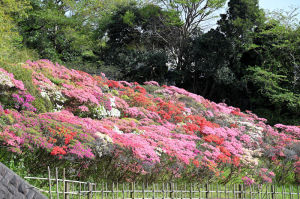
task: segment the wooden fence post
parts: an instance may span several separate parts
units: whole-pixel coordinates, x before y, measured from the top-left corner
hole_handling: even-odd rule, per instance
[[[81,183],[79,183],[79,199],[81,199],[81,195],[82,187]]]
[[[132,182],[132,191],[130,193],[130,198],[134,199],[133,198],[135,197],[134,191],[135,193],[135,182]]]
[[[233,193],[234,199],[236,199],[236,184],[233,184]]]
[[[48,173],[49,187],[49,193],[50,199],[52,199],[51,186],[51,173],[49,165],[48,168]]]
[[[192,191],[193,187],[192,189],[192,182],[190,185],[190,198],[192,199],[193,192]]]
[[[206,198],[209,198],[209,185],[207,184],[205,185],[206,191]]]
[[[63,199],[65,199],[65,168],[63,168],[63,194],[62,192],[63,196]]]
[[[133,192],[132,194],[133,188],[133,181],[131,184],[130,197],[131,198],[133,198]],[[128,187],[129,189],[129,184]]]
[[[88,184],[88,199],[92,199],[92,185],[89,181]]]
[[[102,185],[101,198],[103,199],[104,197],[104,185],[102,181]]]
[[[59,199],[59,186],[58,173],[58,169],[56,166],[56,176],[55,174],[56,180],[56,187],[57,199]]]
[[[117,198],[116,196],[117,199],[119,198],[119,183],[117,181],[116,186],[116,194]]]
[[[153,197],[151,198],[155,199],[155,183],[153,183],[153,188],[152,186],[153,190]]]
[[[135,198],[135,182],[133,182],[133,198]]]
[[[219,198],[219,194],[218,183],[216,186],[216,194],[217,198]]]
[[[273,185],[271,185],[272,199],[275,199],[276,198],[275,191],[275,186]]]
[[[114,181],[112,184],[112,198],[114,199]]]
[[[165,193],[164,187],[164,183],[163,181],[162,187],[162,191],[163,197],[162,198],[164,199],[165,197],[164,191]]]
[[[125,194],[124,185],[124,181],[122,184],[122,198],[125,199]]]
[[[65,182],[65,199],[70,199],[68,191],[69,193],[70,190],[70,183],[69,182]]]
[[[174,183],[171,182],[170,185],[170,191],[171,189],[170,194],[170,198],[174,198]]]
[[[145,185],[143,181],[142,185],[142,189],[143,199],[145,199]]]
[[[260,195],[260,185],[257,185],[258,193],[258,197],[256,197],[260,199],[261,198]]]
[[[242,186],[243,185],[239,184],[239,191],[238,198],[242,198]]]

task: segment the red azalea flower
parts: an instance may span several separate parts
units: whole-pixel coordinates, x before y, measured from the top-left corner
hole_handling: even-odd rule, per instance
[[[237,128],[238,127],[237,124],[230,124],[230,127],[233,128]]]
[[[66,153],[66,152],[62,147],[56,146],[51,150],[53,151],[49,154],[54,155],[65,155]]]
[[[230,157],[231,155],[231,154],[228,150],[228,149],[222,146],[218,148],[221,149],[219,150],[225,154],[225,155]]]
[[[239,166],[240,162],[240,161],[239,157],[235,156],[234,156],[232,160],[233,164],[237,167]]]
[[[224,154],[220,154],[217,158],[220,162],[225,163],[230,163],[230,158]]]
[[[200,165],[199,161],[197,160],[193,160],[193,164],[198,168]]]

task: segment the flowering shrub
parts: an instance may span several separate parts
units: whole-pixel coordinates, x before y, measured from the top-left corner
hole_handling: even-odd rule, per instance
[[[145,84],[143,85],[150,85],[159,87],[160,85],[155,81],[148,81],[143,83]]]
[[[36,99],[33,96],[22,91],[20,91],[20,92],[12,94],[13,101],[15,102],[15,107],[17,110],[21,110],[36,111],[36,109],[31,103]]]
[[[6,88],[11,88],[15,87],[15,88],[20,90],[22,91],[26,90],[25,89],[23,82],[15,79],[13,74],[11,73],[9,73],[5,70],[1,68],[0,69],[0,89],[1,87]]]
[[[254,184],[256,182],[254,180],[246,176],[245,176],[243,177],[242,178],[243,182],[246,186],[250,186]]]
[[[293,174],[295,181],[299,182],[300,160],[299,142],[300,136],[300,127],[278,124],[273,127],[266,124],[266,120],[258,117],[249,111],[243,113],[237,108],[212,102],[202,97],[173,86],[165,86],[160,87],[158,83],[153,81],[145,82],[143,86],[135,82],[115,81],[107,79],[103,73],[99,76],[93,76],[77,70],[71,70],[47,60],[41,60],[34,62],[28,61],[23,67],[32,72],[32,81],[42,97],[46,100],[50,100],[54,106],[52,112],[36,113],[33,104],[35,99],[20,80],[16,80],[13,75],[0,68],[0,87],[6,91],[1,94],[12,101],[11,109],[0,105],[0,142],[8,150],[26,157],[34,165],[34,155],[49,165],[69,164],[75,169],[79,169],[81,174],[98,173],[97,179],[108,176],[112,179],[131,181],[145,178],[153,180],[159,179],[164,180],[179,178],[194,181],[213,179],[221,181],[225,183],[238,178],[247,185],[277,182],[285,182]],[[247,175],[243,175],[246,169]]]

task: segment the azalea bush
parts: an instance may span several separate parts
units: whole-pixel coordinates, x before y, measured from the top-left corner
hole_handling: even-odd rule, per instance
[[[135,82],[115,81],[107,79],[104,74],[97,76],[92,76],[84,72],[73,70],[46,60],[40,60],[35,62],[28,61],[21,66],[31,74],[31,81],[25,84],[12,73],[0,67],[1,104],[0,109],[0,143],[4,149],[24,158],[24,163],[30,173],[39,172],[39,167],[56,166],[67,166],[71,168],[69,175],[97,180],[138,181],[147,180],[148,182],[160,180],[177,181],[185,180],[192,181],[209,181],[225,183],[236,182],[243,182],[247,185],[269,183],[300,183],[300,154],[299,145],[300,127],[278,124],[273,127],[268,125],[266,120],[257,116],[249,111],[243,113],[237,108],[209,101],[200,96],[174,86],[160,85],[152,80],[141,85]],[[42,110],[34,106],[40,98],[51,103],[51,111]],[[32,85],[29,90],[25,85]],[[34,89],[38,94],[32,93]]]

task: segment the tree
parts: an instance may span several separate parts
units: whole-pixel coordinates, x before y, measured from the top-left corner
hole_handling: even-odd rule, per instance
[[[28,0],[32,9],[27,12],[27,17],[22,19],[18,23],[19,32],[24,39],[23,40],[24,45],[31,49],[36,50],[39,54],[40,58],[45,58],[62,63],[68,66],[76,66],[76,68],[90,72],[96,72],[99,63],[97,62],[99,55],[95,54],[97,48],[105,45],[104,34],[106,33],[101,32],[101,35],[98,31],[108,23],[110,19],[112,11],[116,9],[120,5],[126,4],[132,0],[103,0],[99,1],[89,0]]]
[[[262,115],[271,118],[271,123],[280,123],[299,124],[299,120],[296,119],[299,118],[300,106],[300,58],[299,44],[300,40],[299,28],[294,29],[293,27],[276,20],[278,19],[268,18],[268,21],[262,26],[256,30],[253,47],[247,52],[247,56],[252,58],[251,60],[245,58],[241,60],[246,66],[252,66],[248,68],[248,74],[246,77],[248,84],[249,90],[252,94],[251,98],[257,110],[256,111]],[[277,110],[272,112],[270,109]]]
[[[169,0],[156,0],[155,2],[170,13],[168,14],[175,17],[174,23],[180,24],[176,32],[178,32],[177,39],[172,41],[172,45],[170,45],[169,52],[173,57],[172,61],[175,65],[178,71],[184,71],[186,66],[190,64],[185,56],[188,49],[190,45],[189,44],[190,38],[197,34],[200,30],[205,28],[203,23],[213,18],[214,18],[214,12],[224,6],[227,0],[183,0],[179,1]],[[180,23],[178,23],[177,17],[179,16],[181,19]]]
[[[252,43],[253,34],[255,29],[263,24],[265,20],[264,16],[264,12],[260,9],[258,4],[258,0],[230,0],[228,4],[228,9],[226,14],[222,14],[221,18],[218,22],[218,30],[225,35],[226,39],[231,41],[232,54],[228,57],[229,61],[229,65],[231,69],[237,76],[238,79],[243,76],[243,70],[241,70],[240,59],[244,52],[248,50]]]
[[[244,66],[240,63],[244,53],[248,50],[252,43],[252,37],[254,33],[254,29],[259,26],[263,21],[263,12],[259,9],[257,0],[231,0],[228,4],[228,9],[226,14],[222,14],[216,29],[213,29],[206,33],[201,34],[193,39],[193,47],[191,52],[193,57],[193,61],[194,65],[188,69],[191,73],[186,73],[186,81],[191,76],[195,78],[193,82],[193,88],[197,88],[197,92],[210,99],[221,102],[225,100],[226,102],[236,106],[245,107],[246,103],[244,98],[238,97],[245,93],[245,85],[243,78],[246,73]]]
[[[282,25],[289,29],[297,29],[299,26],[299,11],[300,7],[295,7],[291,6],[288,10],[279,9],[279,10],[272,11],[268,11],[267,14],[267,19],[270,21],[274,20],[278,22]]]
[[[39,53],[41,58],[45,58],[50,59],[54,61],[67,61],[77,54],[77,52],[72,51],[71,47],[72,39],[72,31],[76,26],[76,21],[65,15],[69,10],[68,5],[62,1],[50,0],[31,0],[30,3],[33,9],[28,12],[28,16],[21,21],[19,23],[20,32],[24,39],[24,43],[28,48],[36,49]]]
[[[189,71],[191,71],[191,75],[188,75],[187,78],[191,76],[194,78],[193,85],[193,91],[207,97],[212,98],[214,91],[215,84],[217,83],[221,85],[229,85],[233,82],[234,76],[232,72],[229,67],[228,58],[232,53],[231,42],[225,38],[224,34],[223,34],[216,30],[212,29],[212,30],[197,37],[193,41],[193,47],[191,53],[193,57],[194,65],[190,65]]]
[[[174,32],[175,27],[169,23],[171,21],[168,14],[159,7],[155,5],[146,5],[140,6],[134,3],[122,6],[121,6],[116,10],[112,16],[110,21],[105,28],[100,31],[105,32],[108,39],[106,46],[99,49],[98,54],[102,56],[100,60],[104,60],[105,64],[114,70],[116,65],[122,75],[115,78],[122,79],[132,80],[141,82],[152,79],[160,82],[164,81],[164,76],[168,70],[167,64],[168,57],[166,52],[170,41],[166,41],[165,38],[170,39]],[[108,67],[101,67],[106,69]]]

